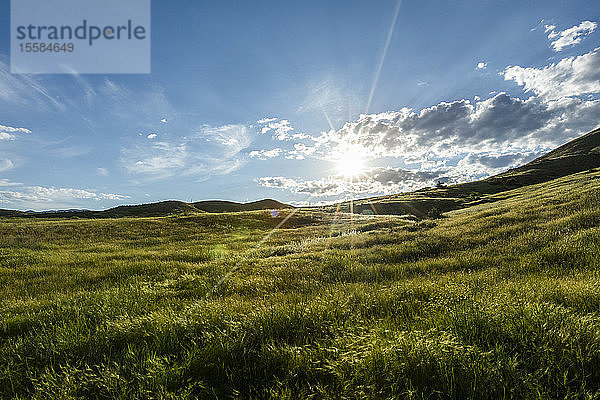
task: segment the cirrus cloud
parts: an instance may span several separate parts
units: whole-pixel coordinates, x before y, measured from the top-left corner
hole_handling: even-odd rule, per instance
[[[245,164],[241,153],[252,143],[250,132],[246,126],[239,124],[230,124],[216,127],[203,125],[190,135],[148,143],[148,141],[121,149],[121,163],[127,172],[147,180],[163,179],[176,175],[196,176],[201,179],[214,175],[224,175],[238,169]]]

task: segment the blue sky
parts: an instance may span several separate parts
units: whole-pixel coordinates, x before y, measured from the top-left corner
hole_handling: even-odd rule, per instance
[[[528,161],[545,151],[600,126],[600,33],[600,3],[596,1],[400,1],[286,1],[210,2],[153,0],[151,28],[152,74],[74,74],[18,75],[10,73],[9,1],[0,3],[0,198],[0,208],[25,209],[85,208],[102,209],[118,205],[174,199],[185,200],[221,199],[247,201],[269,197],[296,204],[316,203],[403,191],[431,185],[440,180],[451,183],[481,178]]]

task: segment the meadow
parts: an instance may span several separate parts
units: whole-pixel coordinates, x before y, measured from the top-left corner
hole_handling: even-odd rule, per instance
[[[414,221],[398,216],[359,215],[313,210],[281,210],[277,217],[266,211],[213,214],[206,213],[150,218],[65,219],[1,218],[0,224],[0,399],[185,399],[200,398],[359,399],[382,398],[431,399],[553,399],[600,399],[600,173],[590,170],[535,185],[483,196],[478,205],[446,213],[441,217]]]

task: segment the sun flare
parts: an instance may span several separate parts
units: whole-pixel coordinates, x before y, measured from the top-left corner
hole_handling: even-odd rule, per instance
[[[357,176],[364,172],[366,168],[365,160],[363,155],[361,149],[355,148],[349,148],[339,153],[335,160],[338,173],[342,175],[347,178],[352,178]]]

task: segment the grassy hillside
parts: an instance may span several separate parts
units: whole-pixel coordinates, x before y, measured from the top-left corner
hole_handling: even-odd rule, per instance
[[[284,209],[276,218],[266,211],[143,218],[80,220],[3,219],[0,228],[0,398],[399,398],[596,398],[600,396],[600,172],[583,172],[530,186],[484,196],[489,201],[449,213],[445,218],[415,222],[392,216],[365,216]]]

